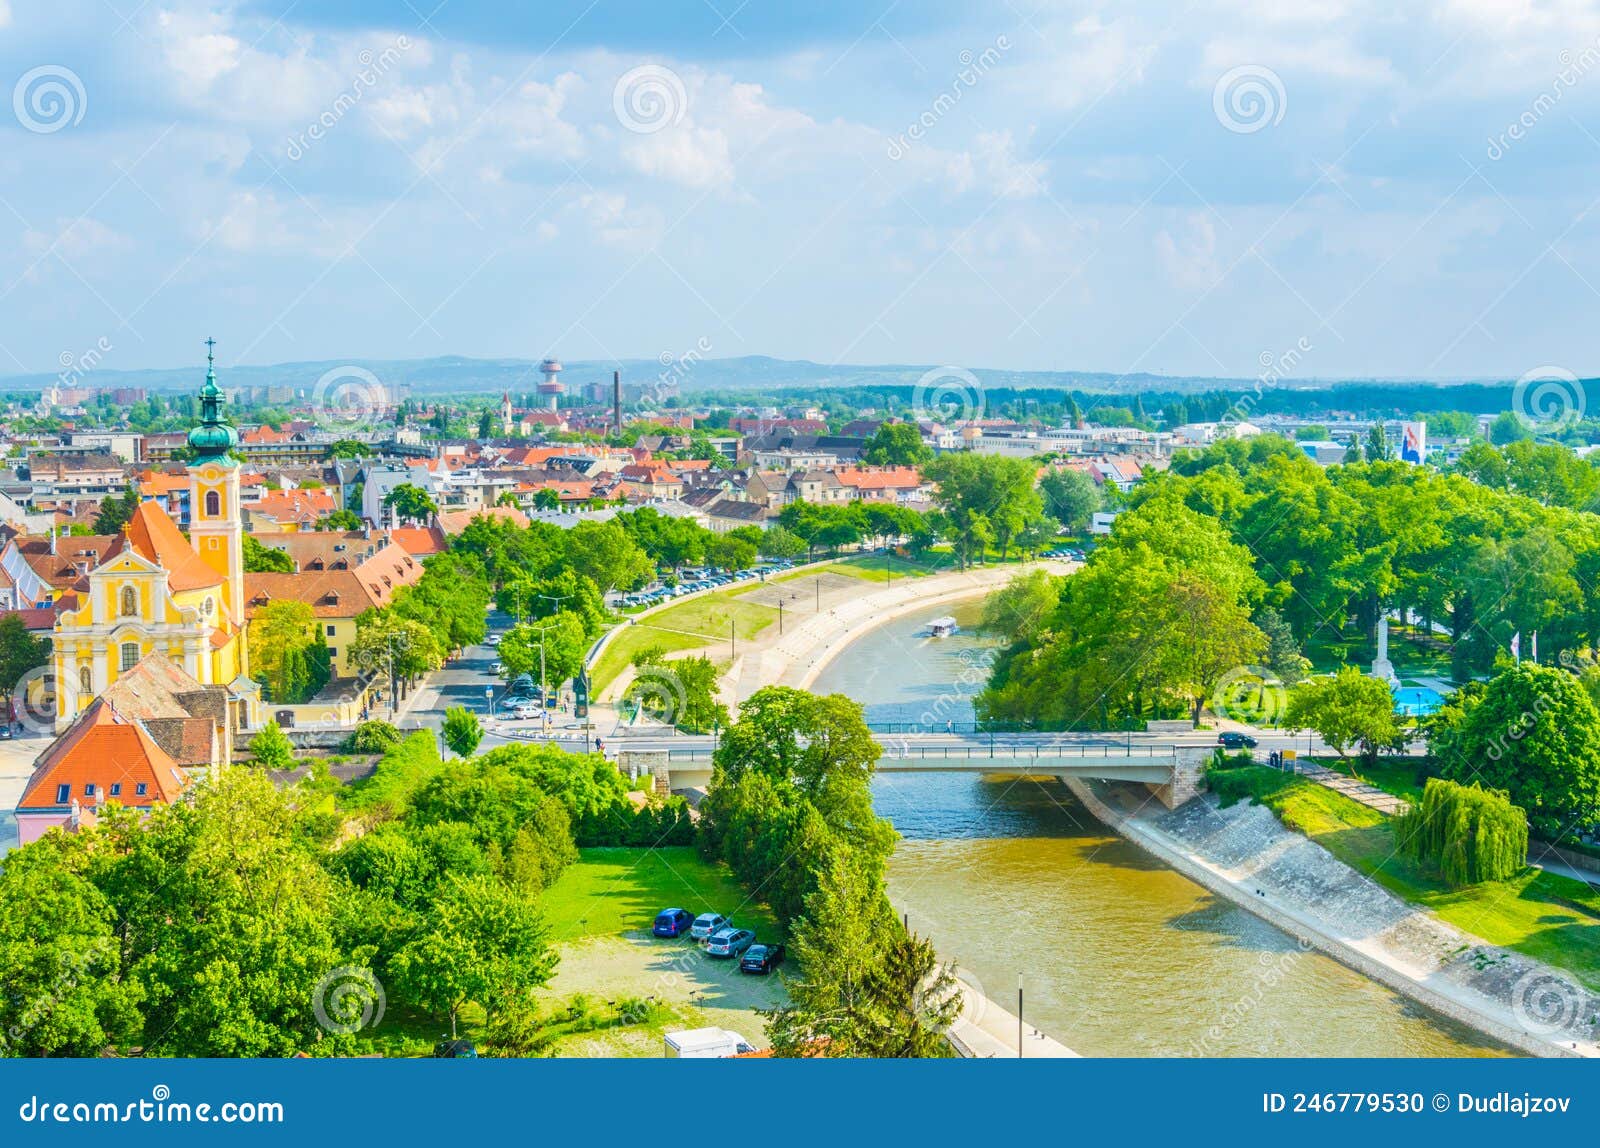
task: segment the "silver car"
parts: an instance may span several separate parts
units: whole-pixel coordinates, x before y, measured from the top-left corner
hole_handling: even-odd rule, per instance
[[[706,952],[708,956],[723,957],[738,957],[755,942],[755,932],[746,929],[724,928],[711,936],[707,943]]]
[[[700,915],[694,920],[690,932],[692,938],[703,941],[715,933],[731,926],[731,921],[722,915],[708,912]]]

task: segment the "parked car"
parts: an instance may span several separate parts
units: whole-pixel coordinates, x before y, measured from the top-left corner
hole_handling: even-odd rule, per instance
[[[511,707],[512,718],[519,720],[536,720],[543,716],[544,711],[539,704],[530,700],[517,700]]]
[[[730,926],[732,921],[720,914],[707,912],[698,916],[692,924],[691,935],[698,940],[703,940],[709,937],[714,933]]]
[[[786,955],[785,945],[780,944],[753,944],[745,952],[740,963],[740,972],[767,974],[782,963]]]
[[[731,957],[740,956],[755,943],[755,933],[747,929],[725,928],[711,935],[707,942],[706,952],[708,956],[719,957]]]
[[[465,1039],[445,1039],[440,1041],[434,1046],[433,1057],[438,1058],[480,1058],[472,1041]]]
[[[1236,731],[1223,731],[1218,738],[1218,744],[1225,748],[1233,749],[1246,748],[1254,748],[1258,745],[1256,737]]]
[[[659,912],[653,923],[652,932],[656,937],[679,937],[688,931],[693,923],[693,918],[688,911],[680,908],[670,908]]]

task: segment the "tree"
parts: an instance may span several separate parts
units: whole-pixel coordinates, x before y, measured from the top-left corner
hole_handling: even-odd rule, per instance
[[[428,915],[424,931],[395,955],[393,969],[400,994],[434,1016],[448,1018],[454,1039],[459,1011],[467,1002],[478,1002],[491,1017],[502,1007],[513,1007],[549,980],[559,960],[547,941],[547,930],[535,905],[494,877],[480,875],[465,877],[450,872]]]
[[[957,540],[959,557],[963,566],[981,559],[990,541],[999,543],[1003,553],[1029,519],[1042,512],[1042,500],[1034,485],[1035,467],[1030,460],[965,452],[941,455],[923,468],[926,476],[939,485],[936,497]]]
[[[1001,635],[1009,645],[1037,636],[1059,604],[1063,580],[1040,568],[1012,579],[1006,587],[985,599],[982,624],[983,629]]]
[[[764,531],[758,550],[763,557],[774,559],[795,559],[807,553],[806,541],[780,525],[773,525]]]
[[[1438,778],[1428,778],[1422,799],[1397,821],[1396,834],[1403,852],[1434,865],[1452,886],[1458,887],[1510,878],[1525,869],[1528,845],[1528,822],[1524,811],[1512,805],[1505,792],[1485,790],[1476,783],[1466,786]]]
[[[1040,489],[1046,510],[1070,533],[1081,534],[1089,528],[1093,513],[1104,508],[1104,496],[1101,489],[1087,473],[1073,469],[1052,469],[1041,482]]]
[[[328,449],[329,457],[335,459],[360,459],[370,457],[373,453],[372,448],[359,440],[347,439],[340,439],[331,444]]]
[[[1501,411],[1491,423],[1488,432],[1489,442],[1496,446],[1502,446],[1518,441],[1533,438],[1533,433],[1528,423],[1514,411]]]
[[[14,690],[18,682],[31,671],[46,664],[50,654],[51,644],[49,639],[35,636],[29,631],[20,614],[10,613],[0,619],[0,690],[9,693]]]
[[[282,770],[292,768],[294,764],[294,746],[275,721],[268,721],[250,741],[250,750],[257,764],[269,769]]]
[[[863,455],[864,461],[877,466],[917,466],[933,458],[933,451],[925,445],[920,429],[916,424],[887,422],[880,426],[867,443]]]
[[[588,645],[588,635],[580,616],[569,610],[560,610],[540,623],[515,626],[505,634],[497,653],[510,674],[529,673],[541,677],[549,687],[558,688],[581,670]]]
[[[486,407],[480,414],[477,426],[477,438],[482,439],[487,439],[493,436],[494,420],[494,412]]]
[[[554,487],[543,487],[535,492],[532,501],[533,507],[538,510],[553,511],[560,509],[561,503],[559,492]]]
[[[1221,587],[1197,573],[1183,575],[1169,584],[1165,598],[1170,636],[1161,654],[1171,667],[1166,679],[1170,688],[1187,695],[1191,701],[1194,727],[1199,727],[1204,705],[1227,674],[1257,660],[1267,641],[1250,620],[1248,611]]]
[[[401,483],[392,489],[384,498],[384,506],[392,511],[400,521],[425,523],[439,511],[432,497],[424,490],[410,483]]]
[[[1367,462],[1376,462],[1387,461],[1393,458],[1393,452],[1387,440],[1383,421],[1375,421],[1369,430],[1365,446],[1365,458]]]
[[[1304,679],[1311,663],[1303,655],[1290,627],[1277,610],[1270,606],[1264,606],[1257,611],[1253,621],[1268,640],[1262,663],[1273,673],[1284,686],[1294,686]]]
[[[649,647],[636,654],[631,662],[638,672],[624,694],[625,698],[635,701],[642,710],[663,722],[689,733],[708,733],[716,726],[726,727],[729,723],[728,709],[718,700],[719,678],[715,664],[703,655],[668,660],[661,647]]]
[[[574,525],[562,538],[566,561],[576,573],[588,577],[603,594],[616,590],[631,590],[643,585],[652,573],[651,555],[629,529],[617,521],[597,522],[587,520]],[[652,516],[657,513],[651,508],[645,508],[628,516],[618,515],[634,523],[648,511]],[[683,521],[686,526],[698,529],[691,520],[664,520]]]
[[[588,576],[568,569],[554,575],[535,579],[523,579],[506,585],[495,597],[500,610],[514,615],[519,622],[546,618],[562,609],[578,614],[589,637],[597,636],[604,627],[608,616],[600,590]]]
[[[1442,778],[1463,783],[1479,782],[1488,789],[1504,791],[1511,803],[1525,810],[1533,832],[1546,840],[1559,841],[1568,833],[1600,824],[1600,712],[1577,677],[1565,670],[1524,662],[1505,667],[1485,686],[1458,691],[1428,723],[1430,753]]]
[[[748,569],[753,565],[757,556],[757,545],[746,538],[737,537],[731,532],[714,537],[706,546],[706,558],[709,563],[723,570],[736,571]]]
[[[336,510],[319,521],[318,526],[319,530],[338,531],[354,531],[363,529],[363,519],[353,510],[341,508]]]
[[[317,621],[311,606],[301,602],[284,600],[262,607],[249,625],[249,641],[253,656],[252,668],[262,683],[267,700],[283,704],[301,704],[308,700],[326,685],[331,673],[330,661],[321,625]]]
[[[447,746],[460,757],[470,757],[482,740],[484,731],[477,715],[465,707],[454,706],[447,709],[442,728],[442,735]]]
[[[125,528],[142,501],[138,490],[130,484],[121,496],[109,496],[102,500],[93,525],[93,533],[97,535],[115,535]]]
[[[246,533],[243,537],[243,555],[245,571],[250,573],[271,572],[293,573],[294,569],[294,561],[287,552],[266,546],[252,535]]]
[[[1404,734],[1395,718],[1393,696],[1387,683],[1363,673],[1355,667],[1347,666],[1331,677],[1313,679],[1298,686],[1290,693],[1283,724],[1292,731],[1314,729],[1343,759],[1351,748],[1359,747],[1368,762],[1374,762],[1380,750],[1403,744]]]

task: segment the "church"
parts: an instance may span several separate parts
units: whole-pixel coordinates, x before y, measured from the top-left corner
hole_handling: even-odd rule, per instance
[[[247,730],[259,725],[260,690],[249,678],[239,463],[232,453],[239,444],[238,432],[223,413],[224,397],[215,378],[213,340],[208,340],[208,370],[200,396],[200,421],[186,436],[194,457],[187,468],[191,513],[187,538],[158,501],[142,502],[123,531],[63,599],[52,636],[57,731],[67,729],[89,706],[150,654],[163,656],[201,686],[225,687],[231,726]]]

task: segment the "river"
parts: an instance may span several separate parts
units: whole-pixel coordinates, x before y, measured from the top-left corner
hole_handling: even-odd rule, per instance
[[[1027,1021],[1085,1056],[1497,1056],[1505,1049],[1346,968],[1190,881],[1104,828],[1057,781],[898,773],[874,779],[875,804],[902,835],[889,867],[889,891],[896,908],[989,996],[1014,1010],[1020,972]],[[844,693],[863,702],[870,722],[972,721],[971,696],[980,684],[989,643],[973,633],[981,605],[972,603],[901,618],[864,635],[825,669],[814,690]],[[918,636],[931,618],[951,613],[963,624],[960,635],[938,640]]]

